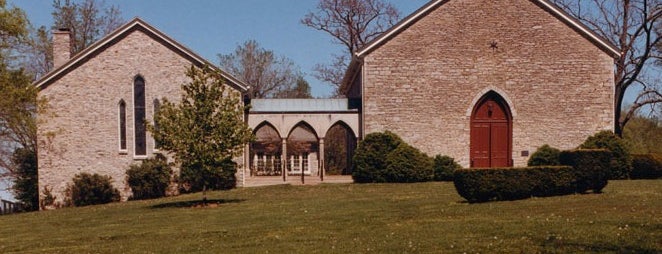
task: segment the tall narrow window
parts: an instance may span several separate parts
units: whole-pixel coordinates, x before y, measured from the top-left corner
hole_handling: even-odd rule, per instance
[[[134,106],[135,138],[135,155],[140,156],[146,155],[146,140],[145,109],[145,83],[143,77],[137,76],[134,81]]]
[[[154,113],[153,117],[154,129],[158,132],[160,129],[160,127],[156,117],[160,110],[160,103],[158,99],[156,99],[153,101]],[[155,138],[154,142],[155,146],[156,149],[160,148],[160,143]]]
[[[120,100],[119,105],[119,118],[118,123],[119,121],[119,147],[121,151],[126,151],[127,147],[126,136],[126,104],[124,100]]]

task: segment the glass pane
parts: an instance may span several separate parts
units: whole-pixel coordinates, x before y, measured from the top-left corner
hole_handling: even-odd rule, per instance
[[[146,139],[145,116],[145,86],[144,81],[141,77],[137,77],[134,82],[134,105],[135,139],[135,155],[146,155]]]

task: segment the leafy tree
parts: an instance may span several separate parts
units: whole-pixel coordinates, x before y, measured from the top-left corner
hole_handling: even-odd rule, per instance
[[[45,101],[37,98],[37,90],[30,85],[30,78],[20,69],[16,69],[16,53],[27,42],[28,30],[28,21],[25,14],[21,9],[14,7],[7,7],[6,1],[0,0],[0,50],[0,94],[2,98],[0,102],[0,166],[2,177],[10,177],[15,181],[14,192],[20,200],[25,202],[29,209],[35,209],[39,207],[34,202],[36,186],[36,154],[37,148],[36,125],[36,115],[38,110],[43,108]]]
[[[244,108],[241,102],[241,94],[227,87],[220,71],[207,67],[198,68],[193,66],[185,74],[192,80],[188,83],[181,86],[183,91],[179,105],[164,98],[160,110],[155,114],[155,119],[158,123],[158,129],[151,125],[147,126],[162,150],[172,153],[176,161],[181,164],[184,169],[191,170],[191,174],[182,174],[182,181],[192,184],[192,189],[220,188],[213,178],[196,177],[210,172],[219,175],[230,177],[230,174],[225,173],[227,161],[241,154],[243,146],[252,139],[252,132],[243,119]]]
[[[326,33],[333,37],[333,41],[344,46],[346,51],[339,55],[334,55],[334,61],[330,64],[318,64],[315,68],[317,73],[316,78],[334,85],[336,89],[336,95],[339,95],[341,82],[352,55],[366,44],[379,36],[399,20],[399,13],[393,5],[383,0],[320,0],[317,6],[316,12],[308,12],[300,22],[304,25]]]
[[[623,133],[623,138],[629,145],[633,154],[646,154],[653,153],[662,154],[662,147],[659,142],[662,141],[662,119],[653,117],[635,116],[626,126]]]
[[[121,26],[125,22],[121,17],[121,12],[116,5],[106,6],[104,0],[79,0],[78,2],[70,0],[53,0],[53,10],[52,14],[54,22],[50,28],[52,30],[63,28],[68,28],[72,33],[72,54],[76,54],[89,46],[104,36],[110,33]],[[27,56],[24,66],[28,72],[32,74],[35,78],[41,77],[53,68],[52,36],[46,27],[42,26],[32,32],[30,37],[30,46],[23,52]]]
[[[255,40],[249,40],[236,48],[234,52],[226,55],[219,54],[220,66],[238,78],[251,85],[251,98],[310,98],[310,89],[308,83],[303,79],[302,75],[294,63],[289,59],[285,57],[276,55],[273,51],[264,49]]]
[[[662,103],[662,89],[650,74],[659,73],[652,61],[662,58],[662,51],[654,49],[660,46],[661,40],[659,35],[662,12],[662,2],[658,0],[591,0],[587,1],[567,0],[554,0],[557,4],[617,47],[621,53],[620,57],[616,59],[614,76],[615,80],[615,133],[621,137],[624,128],[630,119],[636,115],[637,110],[647,105],[653,105],[650,109],[656,109],[655,104]],[[632,106],[623,114],[623,100],[627,91],[635,88],[638,92]]]
[[[296,85],[287,90],[283,90],[278,92],[274,97],[277,98],[313,98],[312,94],[311,93],[311,88],[309,84],[304,78],[300,76],[300,77],[297,78]]]
[[[14,150],[13,162],[15,169],[15,173],[13,189],[14,190],[15,198],[23,203],[23,208],[28,211],[39,210],[39,204],[38,176],[37,167],[37,157],[33,150],[22,148]]]

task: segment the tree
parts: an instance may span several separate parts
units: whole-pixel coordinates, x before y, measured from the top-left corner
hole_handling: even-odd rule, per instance
[[[54,19],[54,23],[51,29],[69,28],[73,34],[72,55],[81,51],[105,35],[113,31],[124,23],[119,8],[116,6],[105,7],[105,2],[96,0],[84,0],[78,4],[69,0],[54,0],[53,5],[54,10],[52,13]]]
[[[29,208],[35,208],[33,203],[34,191],[36,187],[36,159],[37,144],[36,129],[36,112],[45,105],[45,101],[37,98],[37,90],[30,85],[30,78],[20,69],[15,68],[16,64],[16,59],[15,55],[21,47],[25,45],[28,33],[28,22],[24,12],[16,7],[8,8],[4,0],[0,0],[0,93],[3,97],[0,101],[0,167],[2,177],[11,177],[17,185],[14,190],[20,200],[24,201]]]
[[[651,105],[651,109],[655,110],[655,104],[662,103],[662,89],[650,75],[659,71],[654,69],[653,60],[662,58],[662,52],[654,47],[660,47],[659,29],[662,15],[662,2],[658,0],[593,0],[587,1],[565,0],[555,0],[558,5],[597,33],[620,49],[621,55],[615,62],[615,133],[621,137],[624,128],[628,121],[634,117],[639,109],[647,105]],[[640,89],[631,107],[623,114],[623,100],[627,91],[638,88]]]
[[[635,116],[630,121],[623,131],[623,138],[629,145],[633,154],[642,154],[655,153],[662,154],[662,147],[659,143],[662,139],[662,119],[657,119],[653,117]]]
[[[255,40],[249,40],[238,46],[233,53],[225,55],[219,53],[220,66],[234,76],[251,85],[251,98],[273,98],[277,97],[294,98],[309,98],[309,87],[307,83],[303,78],[299,70],[291,60],[285,57],[276,55],[273,51],[264,49]]]
[[[117,6],[112,6],[106,7],[104,0],[85,0],[77,3],[70,0],[53,0],[53,15],[54,22],[50,29],[69,28],[73,35],[72,50],[72,55],[81,51],[104,36],[115,30],[125,22],[121,17],[121,12]],[[53,68],[52,41],[52,37],[46,27],[42,26],[31,32],[30,45],[23,51],[26,56],[24,66],[28,72],[32,74],[34,78],[41,77]]]
[[[288,90],[279,91],[274,97],[277,98],[313,98],[311,94],[311,88],[309,84],[302,76],[298,77],[296,81],[296,85]]]
[[[39,210],[39,199],[37,163],[37,157],[34,150],[22,148],[14,150],[12,161],[15,169],[15,173],[13,189],[15,196],[15,198],[23,203],[23,208],[28,211]]]
[[[320,0],[317,6],[316,12],[310,12],[303,17],[301,23],[314,29],[325,32],[333,37],[333,41],[344,46],[346,50],[343,54],[333,56],[334,60],[331,64],[318,64],[315,68],[317,73],[316,78],[334,85],[336,90],[336,95],[339,95],[339,91],[343,76],[354,53],[366,44],[379,36],[399,20],[399,13],[393,5],[382,0]]]
[[[177,162],[189,171],[190,175],[182,173],[182,178],[186,177],[193,189],[221,188],[216,178],[212,179],[198,176],[206,175],[234,177],[234,174],[227,174],[229,160],[240,155],[245,144],[252,139],[252,131],[243,120],[244,107],[241,101],[241,94],[228,88],[220,72],[209,67],[196,68],[192,66],[185,74],[191,79],[190,83],[182,85],[183,92],[179,104],[171,102],[164,98],[160,109],[155,116],[155,120],[158,124],[158,129],[151,125],[147,126],[149,130],[160,145],[160,149],[171,152]]]

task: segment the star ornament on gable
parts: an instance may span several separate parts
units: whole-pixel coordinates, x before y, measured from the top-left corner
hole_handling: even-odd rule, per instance
[[[490,41],[490,48],[494,51],[496,51],[498,48],[498,43],[496,41],[492,41],[491,43]]]

